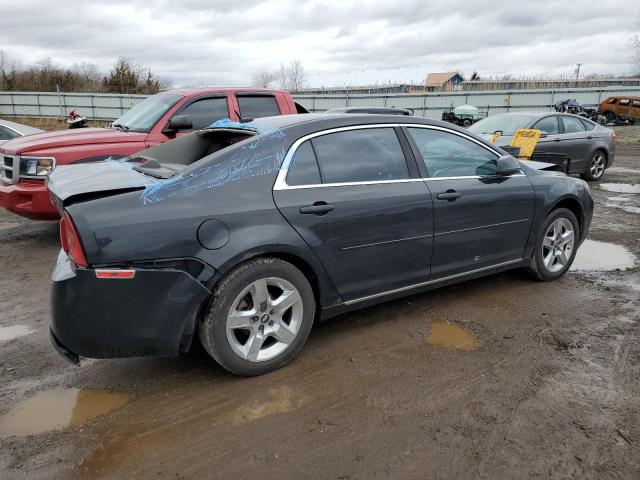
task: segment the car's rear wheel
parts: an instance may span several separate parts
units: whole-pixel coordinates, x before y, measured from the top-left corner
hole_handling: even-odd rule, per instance
[[[472,123],[471,119],[465,118],[467,119],[463,119],[461,123],[463,127],[469,127]]]
[[[551,212],[540,229],[529,268],[536,278],[543,281],[553,281],[564,275],[574,260],[579,242],[579,224],[573,212],[564,208],[560,208]]]
[[[315,313],[315,300],[312,288],[304,274],[290,263],[274,258],[260,258],[241,265],[229,273],[215,290],[209,311],[199,327],[200,340],[206,351],[224,368],[235,374],[249,376],[264,374],[281,367],[290,361],[302,348],[311,330]]]
[[[597,150],[592,156],[590,160],[586,166],[585,170],[582,175],[585,180],[592,181],[597,181],[601,178],[605,171],[607,162],[606,155],[602,150]]]

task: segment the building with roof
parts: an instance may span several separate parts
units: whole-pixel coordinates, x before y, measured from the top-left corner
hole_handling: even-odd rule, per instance
[[[464,79],[458,72],[443,72],[439,73],[429,73],[425,81],[425,86],[427,91],[452,91],[461,89],[461,85]]]

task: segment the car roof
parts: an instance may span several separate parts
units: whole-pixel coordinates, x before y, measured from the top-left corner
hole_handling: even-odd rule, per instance
[[[277,128],[282,129],[299,125],[314,126],[321,128],[333,128],[343,126],[366,124],[388,123],[399,124],[397,123],[420,124],[442,126],[456,130],[464,130],[449,123],[420,117],[388,114],[389,115],[375,114],[352,114],[346,115],[342,113],[322,113],[318,114],[301,114],[283,115],[256,119],[250,122],[246,122],[247,127],[254,126],[259,129],[264,129],[268,130]]]
[[[161,92],[161,94],[169,94],[186,96],[190,96],[212,94],[224,94],[233,93],[248,94],[252,93],[257,94],[271,94],[284,92],[283,90],[247,87],[208,87],[204,88],[187,88],[168,90]]]
[[[44,130],[39,129],[29,126],[9,121],[4,119],[0,119],[0,125],[7,127],[18,132],[23,135],[26,135],[38,133],[42,133]]]

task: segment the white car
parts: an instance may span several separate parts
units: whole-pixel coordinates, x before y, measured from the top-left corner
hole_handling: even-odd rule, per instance
[[[16,137],[28,135],[37,133],[41,133],[44,131],[39,129],[13,122],[2,119],[0,119],[0,145],[6,141]]]

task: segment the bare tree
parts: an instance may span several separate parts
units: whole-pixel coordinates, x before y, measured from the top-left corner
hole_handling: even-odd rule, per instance
[[[301,60],[294,60],[287,64],[281,63],[277,71],[274,73],[279,87],[286,90],[295,92],[301,90],[306,84],[306,75]]]
[[[276,73],[271,71],[265,70],[261,70],[256,72],[252,75],[251,81],[251,85],[255,87],[262,88],[268,88],[272,86],[276,79]]]

